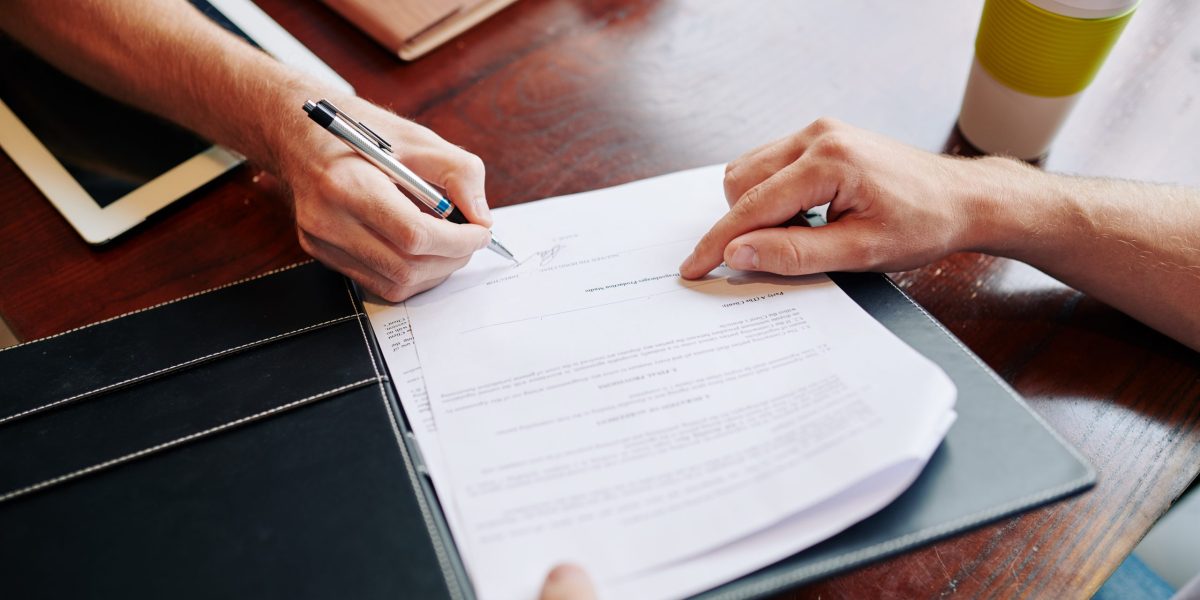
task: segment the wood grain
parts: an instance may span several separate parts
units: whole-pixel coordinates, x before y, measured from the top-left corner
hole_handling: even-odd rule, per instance
[[[356,86],[362,95],[433,128],[486,160],[490,201],[498,206],[596,188],[699,165],[722,162],[828,114],[899,138],[923,149],[942,150],[950,141],[970,61],[982,0],[936,0],[918,10],[899,2],[774,2],[767,0],[524,0],[416,63],[401,63],[317,1],[260,0],[263,8]],[[1084,598],[1092,594],[1200,469],[1200,360],[1196,354],[1020,263],[964,253],[896,277],[897,282],[994,368],[1099,469],[1099,485],[1085,495],[788,593],[795,598],[1027,597]],[[47,335],[301,260],[286,200],[270,177],[244,167],[106,248],[88,248],[7,158],[0,163],[0,312],[22,339]],[[1200,185],[1200,3],[1183,0],[1145,2],[1068,122],[1044,166],[1055,171]]]

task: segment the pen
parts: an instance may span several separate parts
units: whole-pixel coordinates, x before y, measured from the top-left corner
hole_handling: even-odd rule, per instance
[[[322,99],[315,103],[310,100],[305,102],[303,108],[311,119],[340,139],[381,170],[396,183],[425,205],[438,217],[460,224],[468,223],[466,217],[437,189],[410,170],[394,157],[390,144],[364,124],[353,119],[326,100]],[[492,236],[487,247],[502,257],[517,263],[514,256]]]

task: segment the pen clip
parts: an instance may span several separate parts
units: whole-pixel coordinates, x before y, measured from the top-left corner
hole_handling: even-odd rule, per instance
[[[334,114],[341,117],[345,122],[358,131],[373,142],[377,144],[380,149],[392,153],[392,147],[390,143],[385,140],[364,124],[354,119],[342,111],[325,99],[322,99],[317,102],[324,106]]]

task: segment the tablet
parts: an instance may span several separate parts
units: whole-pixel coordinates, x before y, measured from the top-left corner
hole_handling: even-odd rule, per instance
[[[102,244],[135,226],[151,214],[240,164],[244,158],[232,151],[212,144],[169,122],[109,98],[72,79],[11,40],[0,35],[0,64],[4,64],[6,75],[0,79],[0,145],[88,243]],[[318,77],[338,89],[352,93],[351,86],[249,0],[191,0],[192,4],[210,18],[286,64]]]

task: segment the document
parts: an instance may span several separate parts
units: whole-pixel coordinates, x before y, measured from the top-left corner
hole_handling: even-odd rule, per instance
[[[669,598],[695,593],[761,568],[827,538],[885,506],[914,480],[953,422],[954,386],[941,370],[882,327],[825,276],[785,277],[718,269],[701,281],[680,279],[676,267],[725,210],[719,166],[497,210],[495,232],[523,261],[516,266],[483,252],[441,286],[397,306],[368,303],[370,317],[476,591],[481,598],[533,598],[549,568],[565,560],[583,565],[597,582],[602,597]]]

